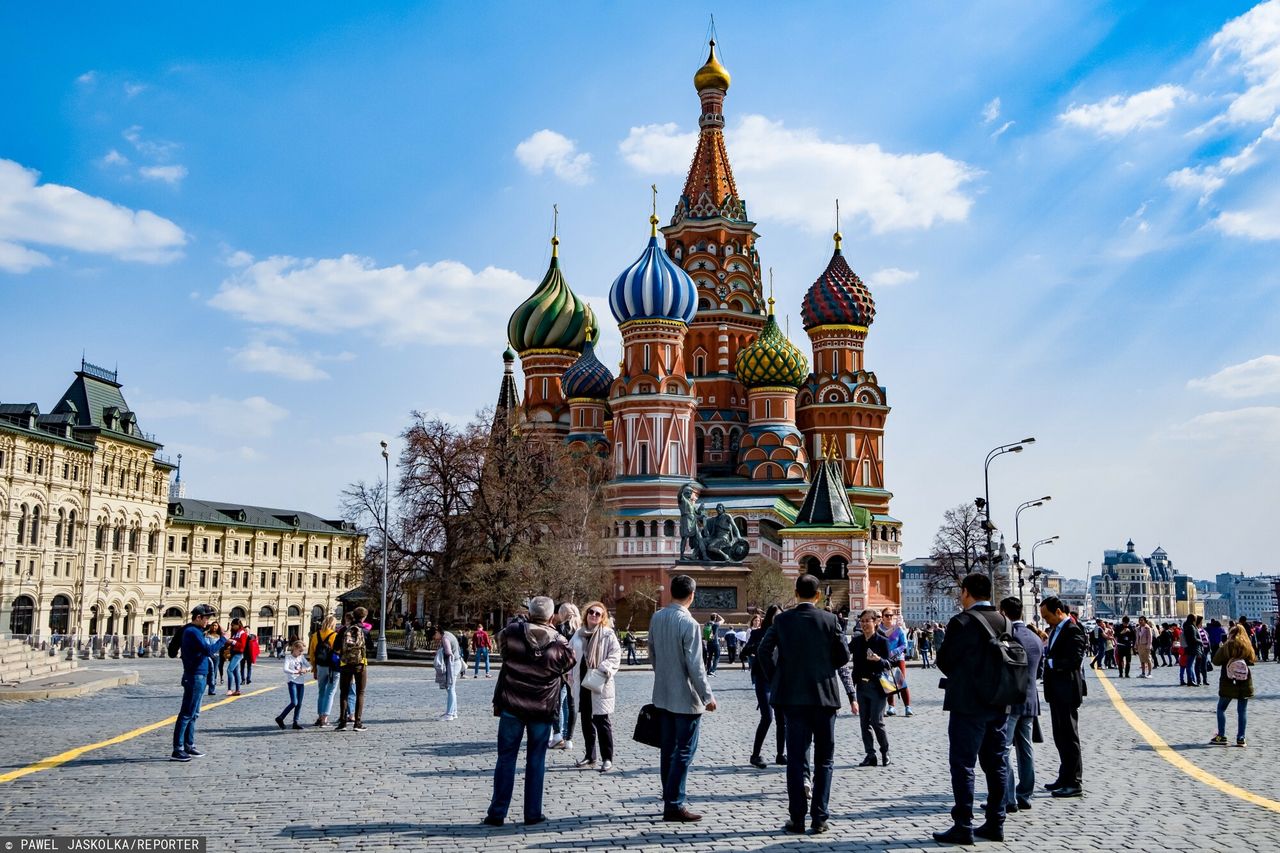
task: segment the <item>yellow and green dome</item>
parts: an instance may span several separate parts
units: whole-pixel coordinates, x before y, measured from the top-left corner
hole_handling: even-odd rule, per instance
[[[808,363],[804,354],[782,334],[772,310],[772,299],[771,308],[767,321],[757,340],[739,353],[736,365],[736,374],[740,382],[748,388],[772,386],[799,387],[808,376]]]
[[[560,268],[557,249],[553,248],[550,265],[538,288],[511,315],[508,325],[508,339],[512,347],[520,353],[536,349],[557,349],[581,352],[586,341],[589,329],[593,337],[598,335],[598,325],[591,307],[570,289]],[[553,247],[559,242],[553,238]]]

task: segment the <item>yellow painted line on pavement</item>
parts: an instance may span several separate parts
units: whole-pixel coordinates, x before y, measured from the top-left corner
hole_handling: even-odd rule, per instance
[[[1178,769],[1195,779],[1221,792],[1280,814],[1280,802],[1261,796],[1224,780],[1204,770],[1187,759],[1165,741],[1131,709],[1103,671],[1097,670],[1097,674],[1114,707],[1136,732],[1142,736],[1158,755]]]
[[[161,728],[173,725],[177,719],[176,715],[126,732],[106,740],[74,748],[46,758],[24,767],[0,774],[0,784],[7,783],[36,772],[52,769],[76,759],[90,752],[125,742]],[[220,707],[244,698],[248,698],[278,689],[279,684],[235,696],[231,696],[211,704],[201,706],[201,714],[208,710]]]

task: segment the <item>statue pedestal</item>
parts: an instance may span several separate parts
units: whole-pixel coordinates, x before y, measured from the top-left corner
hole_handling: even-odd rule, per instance
[[[689,611],[701,622],[716,612],[729,624],[739,627],[746,625],[746,585],[751,569],[745,562],[720,562],[679,560],[665,570],[668,577],[683,574],[692,577],[696,583],[694,599]]]

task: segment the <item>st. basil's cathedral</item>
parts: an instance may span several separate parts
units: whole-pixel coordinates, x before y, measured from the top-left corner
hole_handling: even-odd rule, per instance
[[[613,470],[608,493],[613,599],[628,611],[627,591],[644,578],[665,591],[672,574],[689,573],[699,582],[693,609],[700,618],[714,612],[740,622],[748,605],[746,587],[750,564],[681,564],[679,493],[692,482],[695,498],[712,515],[722,504],[750,544],[750,552],[778,563],[789,577],[806,571],[820,577],[832,609],[899,606],[900,522],[891,516],[884,474],[884,427],[889,410],[885,389],[864,365],[864,343],[876,312],[871,292],[847,263],[837,230],[832,257],[804,296],[800,314],[811,345],[812,363],[784,334],[764,293],[755,226],[736,187],[724,138],[724,103],[731,80],[712,43],[708,59],[693,77],[701,105],[699,139],[682,193],[669,224],[661,228],[655,214],[647,247],[612,283],[608,301],[622,337],[623,356],[617,377],[597,358],[598,321],[590,306],[572,291],[561,269],[556,238],[546,276],[510,317],[501,408],[520,406],[521,429],[557,435],[573,449],[608,455]],[[518,355],[524,379],[523,403],[517,400],[512,364]],[[654,604],[633,602],[638,622]]]

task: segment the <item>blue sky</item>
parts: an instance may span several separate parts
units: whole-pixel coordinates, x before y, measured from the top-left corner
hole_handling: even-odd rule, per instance
[[[733,4],[729,5],[469,4],[226,4],[196,12],[166,4],[6,4],[0,19],[0,315],[8,319],[0,399],[53,405],[81,357],[118,368],[142,425],[183,458],[191,495],[335,512],[343,484],[380,475],[377,440],[399,433],[413,408],[463,420],[496,396],[506,318],[546,269],[552,203],[560,205],[563,266],[572,287],[602,307],[611,280],[644,246],[650,182],[669,216],[691,155],[698,105],[690,78],[704,58],[708,13],[716,13],[722,57],[734,78],[726,104],[730,156],[795,339],[803,345],[798,300],[829,258],[835,196],[840,196],[847,255],[878,300],[866,361],[890,392],[886,471],[910,555],[926,553],[943,509],[980,494],[986,449],[1031,434],[1037,446],[991,467],[996,522],[1011,529],[1013,505],[1049,493],[1054,502],[1023,515],[1025,541],[1061,534],[1040,560],[1076,577],[1131,536],[1144,553],[1163,543],[1180,569],[1205,578],[1223,570],[1275,570],[1270,515],[1280,457],[1280,0],[1262,3]],[[616,329],[601,344],[616,358]]]

